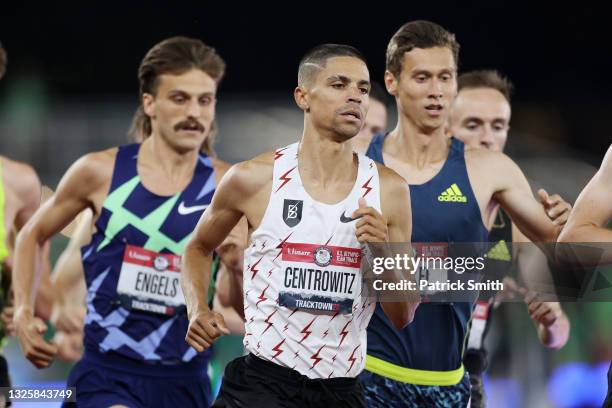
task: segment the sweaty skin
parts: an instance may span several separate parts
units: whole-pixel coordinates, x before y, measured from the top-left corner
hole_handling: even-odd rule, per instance
[[[598,262],[605,264],[612,264],[612,252],[609,244],[612,240],[612,230],[607,229],[606,226],[612,218],[612,144],[608,150],[597,173],[589,182],[579,196],[559,241],[564,243],[581,242],[588,242],[597,247],[599,243],[605,243],[600,247],[604,250]]]
[[[490,87],[481,86],[479,87],[466,87],[460,90],[452,105],[449,121],[450,134],[463,142],[471,149],[483,148],[492,151],[503,152],[508,136],[510,126],[511,110],[510,103],[500,91]],[[569,337],[570,323],[558,302],[543,302],[538,299],[537,294],[520,287],[509,277],[505,279],[505,288],[511,288],[523,298],[530,316],[535,324],[540,342],[546,347],[557,349],[565,345]],[[525,245],[514,246],[514,258],[518,261],[519,271],[524,277],[528,272],[530,277],[545,270],[549,274],[549,269],[540,251]],[[541,189],[538,193],[541,202],[550,202],[546,213],[555,225],[564,226],[569,216],[572,207],[557,194],[549,196],[545,190]],[[512,227],[512,242],[530,242],[513,222]],[[493,221],[497,216],[498,208],[492,214],[487,226],[490,230]],[[504,298],[503,293],[498,299]],[[537,268],[532,267],[537,262]]]
[[[294,96],[297,104],[305,112],[304,127],[298,158],[300,175],[305,189],[314,200],[326,203],[336,203],[344,199],[353,187],[357,173],[357,166],[350,144],[345,142],[355,135],[362,126],[362,119],[367,110],[369,75],[367,68],[361,60],[351,57],[331,57],[312,82],[297,87]],[[209,310],[203,294],[207,292],[209,277],[203,271],[209,271],[212,251],[224,238],[241,217],[246,217],[250,233],[259,227],[270,198],[273,174],[274,152],[268,152],[248,161],[233,166],[221,182],[208,209],[204,214],[185,250],[183,287],[190,320],[186,341],[198,351],[206,350],[220,335],[228,333],[222,315]],[[383,166],[379,166],[382,214],[362,203],[352,217],[363,217],[356,224],[358,242],[410,242],[411,228],[409,191],[403,179]],[[412,293],[401,302],[381,302],[384,311],[397,327],[402,327],[411,321],[420,300]],[[342,114],[350,109],[358,116]],[[391,281],[400,280],[397,276],[385,277]]]
[[[177,75],[161,74],[156,95],[143,94],[143,106],[148,115],[153,118],[153,134],[142,143],[137,158],[138,173],[144,186],[153,193],[164,196],[172,195],[184,189],[191,181],[198,159],[199,151],[214,118],[214,96],[217,84],[207,73],[196,68]],[[17,241],[15,265],[15,322],[22,349],[26,357],[38,368],[47,367],[57,354],[57,345],[43,341],[42,334],[44,323],[32,314],[32,305],[37,293],[29,289],[41,273],[33,261],[40,252],[41,244],[60,231],[81,212],[88,208],[93,212],[94,221],[99,216],[111,182],[117,148],[88,154],[73,163],[60,182],[55,195],[38,210],[24,228]],[[220,178],[229,166],[225,163],[212,158],[215,174]],[[186,122],[186,118],[200,122],[203,130],[192,130],[175,125]]]

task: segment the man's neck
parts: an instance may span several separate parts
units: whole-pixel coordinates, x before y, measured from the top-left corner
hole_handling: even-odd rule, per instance
[[[331,182],[336,182],[355,178],[355,169],[352,145],[348,141],[344,142],[340,142],[334,141],[333,135],[326,135],[305,123],[305,129],[302,136],[298,155],[301,176],[321,182],[324,186]]]
[[[437,163],[445,160],[448,154],[449,143],[443,127],[432,129],[422,129],[417,126],[407,118],[401,116],[396,127],[392,132],[390,132],[385,143],[385,152],[389,152],[390,155],[399,160],[419,169],[425,168],[432,163]]]
[[[152,164],[159,167],[166,176],[168,181],[180,183],[186,178],[191,178],[193,171],[198,159],[198,150],[182,151],[178,151],[167,143],[161,136],[153,134],[142,143],[141,150],[143,155],[140,154],[141,162],[151,165]]]

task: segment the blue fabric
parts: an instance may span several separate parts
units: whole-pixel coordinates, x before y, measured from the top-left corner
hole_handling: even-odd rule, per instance
[[[368,328],[368,354],[394,364],[408,368],[432,371],[448,371],[457,369],[461,365],[464,342],[473,305],[469,302],[442,303],[434,302],[420,304],[411,324],[399,331],[394,327],[378,303]],[[469,180],[465,162],[463,143],[456,139],[452,139],[448,157],[438,174],[424,184],[410,186],[412,214],[412,242],[487,242],[488,232],[482,222],[481,213]],[[367,152],[367,156],[384,165],[383,152],[384,135],[380,134],[374,137]],[[465,198],[465,202],[441,201],[440,196],[455,184]]]
[[[197,360],[203,372],[213,350],[197,353],[185,341],[189,321],[184,310],[171,315],[156,314],[137,310],[128,310],[121,305],[117,291],[117,286],[126,245],[134,245],[162,253],[173,253],[181,256],[185,245],[203,212],[204,206],[210,203],[215,190],[215,175],[210,159],[202,155],[197,163],[192,180],[184,190],[175,196],[160,196],[151,192],[142,184],[137,171],[137,158],[140,144],[120,146],[117,152],[110,190],[96,224],[96,231],[90,244],[82,248],[82,257],[88,291],[87,302],[88,312],[85,323],[85,349],[94,352],[112,352],[127,358],[151,363],[178,364]],[[153,226],[147,218],[155,211],[159,225]],[[198,206],[198,211],[177,211],[181,207],[194,210]]]
[[[143,364],[138,362],[117,364],[118,356],[111,362],[104,357],[96,356],[86,353],[83,359],[74,366],[67,381],[67,387],[76,387],[76,403],[64,402],[63,407],[96,408],[121,404],[131,408],[166,407],[210,407],[211,392],[209,380],[205,372],[194,367],[183,372],[175,372],[169,369],[165,376],[159,375],[145,375],[146,369]],[[162,374],[154,370],[152,374]],[[126,371],[119,368],[126,367]]]
[[[403,383],[389,379],[367,371],[363,371],[359,378],[364,389],[364,394],[368,408],[409,408],[424,407],[447,408],[466,408],[469,401],[470,395],[470,386],[467,374],[464,377],[457,385],[449,386],[426,386]]]

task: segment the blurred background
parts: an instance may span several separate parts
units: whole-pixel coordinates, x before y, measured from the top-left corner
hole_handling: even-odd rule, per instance
[[[362,5],[354,3],[323,4],[288,2],[284,5],[155,1],[115,3],[108,1],[94,6],[82,4],[61,7],[53,3],[38,5],[27,2],[3,4],[0,19],[0,39],[8,53],[8,72],[0,84],[0,154],[33,164],[44,184],[54,189],[68,166],[84,153],[125,143],[131,117],[138,104],[137,68],[146,51],[157,42],[172,35],[194,36],[216,47],[229,66],[218,95],[217,118],[220,130],[216,149],[223,160],[237,162],[300,138],[303,117],[292,98],[300,58],[310,48],[324,42],[346,43],[358,47],[367,57],[372,79],[382,82],[387,41],[402,24],[413,19],[431,19],[455,33],[461,45],[460,71],[493,67],[510,77],[516,87],[507,153],[520,164],[534,188],[543,187],[566,198],[571,204],[594,173],[612,139],[609,123],[612,106],[612,64],[608,15],[599,8],[581,4],[547,6],[503,1],[429,5],[408,3]],[[492,358],[486,383],[490,407],[600,407],[606,388],[606,371],[612,355],[612,305],[601,302],[564,304],[572,325],[569,342],[560,352],[542,349],[523,304],[505,304],[498,310],[488,340]],[[2,352],[7,356],[15,385],[63,382],[70,365],[56,362],[50,369],[37,371],[24,359],[12,338]],[[228,337],[219,348],[217,370],[240,350],[240,339]],[[53,241],[52,259],[56,259],[68,240],[60,236]],[[391,107],[388,126],[393,128],[397,116]]]

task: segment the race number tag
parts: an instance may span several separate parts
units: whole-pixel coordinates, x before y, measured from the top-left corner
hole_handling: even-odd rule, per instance
[[[416,253],[416,257],[421,258],[421,262],[416,273],[417,283],[420,289],[420,294],[428,296],[444,292],[446,290],[440,290],[441,283],[447,284],[449,277],[448,271],[444,267],[444,262],[448,255],[448,244],[444,243],[438,244],[434,243],[430,244],[412,244]]]
[[[181,257],[173,254],[162,254],[135,246],[127,245],[125,251],[117,288],[117,292],[123,307],[129,310],[139,310],[166,315],[172,315],[185,312],[186,308],[181,287],[181,275],[180,271]]]
[[[282,249],[281,266],[284,274],[278,298],[279,305],[294,309],[334,312],[344,314],[351,313],[354,300],[361,292],[361,277],[360,273],[361,253],[360,248],[352,248],[296,243],[285,243]]]

